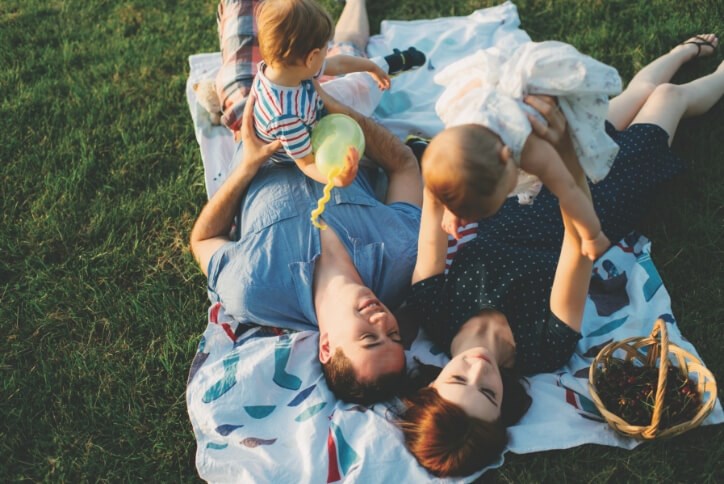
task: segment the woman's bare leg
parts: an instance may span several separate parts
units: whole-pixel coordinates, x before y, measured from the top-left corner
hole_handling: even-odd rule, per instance
[[[366,52],[366,47],[369,39],[370,33],[369,23],[366,6],[366,0],[347,0],[343,10],[337,22],[334,37],[335,42],[351,42],[362,52]]]
[[[671,144],[679,123],[682,118],[700,115],[705,113],[724,96],[724,62],[719,65],[715,72],[683,85],[662,84],[655,88],[634,119],[632,124],[639,123],[650,123],[658,125],[666,131],[669,136],[669,146]]]
[[[668,53],[658,58],[646,66],[637,73],[623,92],[618,96],[612,99],[609,104],[608,119],[617,130],[622,130],[629,126],[656,87],[671,80],[676,71],[686,62],[694,58],[711,55],[715,50],[711,47],[702,44],[699,48],[693,43],[682,43],[675,47]],[[685,42],[691,42],[704,40],[710,42],[717,47],[719,39],[713,34],[701,34],[696,38],[692,38]]]

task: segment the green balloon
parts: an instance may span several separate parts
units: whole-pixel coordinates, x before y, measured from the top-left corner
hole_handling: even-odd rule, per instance
[[[316,125],[312,132],[311,141],[315,156],[315,163],[318,169],[325,177],[329,177],[329,173],[335,168],[342,169],[345,165],[345,160],[350,147],[357,149],[360,158],[364,152],[365,144],[364,135],[360,126],[353,118],[343,114],[330,114],[323,117]]]

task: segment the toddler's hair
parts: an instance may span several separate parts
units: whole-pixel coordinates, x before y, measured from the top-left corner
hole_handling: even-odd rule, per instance
[[[322,48],[332,39],[334,30],[333,20],[325,10],[313,0],[264,0],[258,6],[256,12],[260,53],[267,65],[278,64],[290,66],[304,60],[313,49]]]
[[[500,161],[500,152],[502,144],[498,136],[483,126],[475,124],[466,124],[445,129],[433,138],[424,153],[422,160],[422,173],[426,187],[452,212],[460,218],[470,218],[472,214],[480,212],[480,207],[484,202],[484,198],[493,194],[506,168]]]

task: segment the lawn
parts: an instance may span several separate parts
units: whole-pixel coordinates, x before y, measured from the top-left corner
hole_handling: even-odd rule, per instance
[[[1,481],[197,481],[194,463],[195,443],[186,411],[184,395],[186,375],[206,318],[206,282],[190,255],[187,244],[192,224],[205,200],[202,164],[184,94],[189,55],[218,50],[214,1],[1,0],[0,5],[0,209],[0,477]],[[723,374],[724,270],[724,101],[703,117],[682,123],[673,149],[689,161],[689,173],[661,191],[656,209],[641,231],[653,240],[653,258],[672,297],[673,310],[682,329],[720,380]],[[719,0],[519,0],[522,27],[536,40],[559,39],[617,68],[626,82],[641,66],[693,34],[713,31],[724,35],[724,4]],[[521,456],[509,455],[503,467],[486,475],[485,480],[508,482],[724,481],[724,426],[700,428],[672,440],[645,445],[631,451],[595,446]],[[409,19],[461,15],[499,2],[451,0],[383,0],[369,2],[373,33],[383,18]],[[721,49],[713,58],[702,59],[681,70],[674,82],[684,82],[714,69],[723,58]],[[335,1],[322,2],[337,16],[342,8]]]

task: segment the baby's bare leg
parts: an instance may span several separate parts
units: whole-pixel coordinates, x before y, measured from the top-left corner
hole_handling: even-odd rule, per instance
[[[617,130],[622,130],[630,125],[656,87],[671,80],[673,76],[684,63],[698,56],[707,56],[713,54],[714,48],[704,45],[698,46],[692,42],[709,41],[713,46],[718,46],[718,38],[713,34],[703,34],[695,38],[690,39],[674,48],[668,53],[658,58],[646,66],[637,73],[623,92],[618,96],[612,99],[609,104],[608,119]]]

